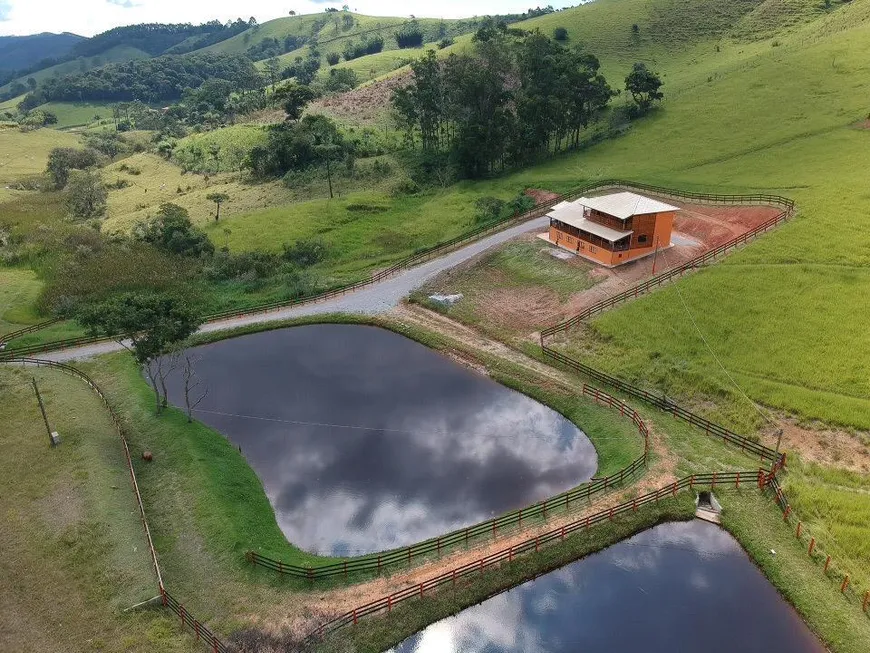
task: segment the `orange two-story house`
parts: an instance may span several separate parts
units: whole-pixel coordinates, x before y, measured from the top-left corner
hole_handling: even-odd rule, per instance
[[[657,250],[670,247],[674,217],[679,208],[632,192],[620,192],[591,198],[584,197],[572,202],[562,202],[554,206],[548,214],[550,224],[547,239],[552,243],[586,258],[609,267],[616,266],[652,253]]]

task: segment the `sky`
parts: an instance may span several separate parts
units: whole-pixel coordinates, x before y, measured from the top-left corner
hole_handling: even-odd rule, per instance
[[[224,21],[241,17],[246,20],[252,16],[261,22],[288,15],[290,9],[300,13],[322,12],[326,7],[342,7],[342,0],[251,0],[241,3],[237,0],[0,0],[0,35],[23,35],[44,32],[71,32],[84,36],[90,36],[117,26],[146,22],[177,23],[186,22],[199,23],[214,19]],[[454,18],[498,13],[521,12],[537,4],[524,0],[392,0],[353,0],[348,4],[352,10],[362,14],[392,16],[406,16],[413,14],[421,17]],[[558,8],[578,3],[569,1],[551,3]]]

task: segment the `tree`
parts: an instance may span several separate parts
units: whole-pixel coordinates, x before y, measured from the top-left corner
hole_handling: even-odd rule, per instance
[[[27,85],[30,90],[31,91],[35,91],[37,87],[37,82],[35,78],[31,77],[29,77],[26,81]]]
[[[650,109],[654,101],[663,99],[663,95],[659,90],[663,83],[656,73],[648,69],[644,63],[635,63],[632,70],[625,79],[625,88],[630,92],[639,112],[644,113]]]
[[[159,415],[166,402],[164,385],[158,375],[158,359],[198,330],[202,320],[184,298],[166,293],[138,292],[118,294],[106,300],[85,305],[79,309],[76,318],[91,334],[110,336],[131,352],[138,364],[145,368],[155,394],[155,411]]]
[[[181,256],[190,257],[210,256],[214,251],[214,246],[203,231],[193,226],[186,208],[170,203],[165,203],[160,206],[156,217],[147,222],[138,224],[134,227],[133,234],[134,238],[153,245],[160,250]]]
[[[265,68],[271,83],[272,90],[274,91],[276,83],[280,77],[281,63],[279,57],[269,57],[265,63]]]
[[[188,349],[183,349],[176,354],[182,364],[182,375],[184,386],[184,397],[188,423],[192,423],[192,411],[207,397],[209,389],[206,385],[200,393],[196,390],[202,385],[202,381],[197,375],[195,371],[194,364],[199,359]],[[192,395],[196,391],[198,395],[192,398]]]
[[[553,38],[558,41],[566,41],[568,38],[568,30],[563,27],[558,27],[554,29]]]
[[[100,218],[105,214],[107,196],[108,194],[99,172],[93,168],[86,170],[71,170],[66,190],[66,203],[71,217],[79,219]]]
[[[305,106],[318,96],[308,85],[294,84],[283,90],[282,94],[285,99],[283,105],[284,110],[287,115],[287,120],[297,121],[301,116]]]
[[[225,193],[221,193],[211,193],[206,196],[206,199],[215,203],[216,205],[216,209],[215,222],[219,221],[220,209],[222,203],[229,199],[229,195]]]
[[[93,149],[53,148],[49,154],[46,170],[51,186],[55,189],[59,190],[65,187],[69,178],[70,171],[74,169],[85,169],[98,165],[100,161],[100,153]]]

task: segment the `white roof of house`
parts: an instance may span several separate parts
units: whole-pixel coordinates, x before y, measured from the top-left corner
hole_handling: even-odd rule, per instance
[[[635,193],[626,191],[590,198],[581,198],[574,203],[582,205],[601,212],[624,220],[635,215],[649,214],[654,213],[679,210],[679,208]]]
[[[594,222],[584,217],[584,206],[579,200],[576,202],[561,202],[553,207],[547,216],[586,232],[591,233],[611,242],[613,242],[630,235],[633,231],[619,231]]]

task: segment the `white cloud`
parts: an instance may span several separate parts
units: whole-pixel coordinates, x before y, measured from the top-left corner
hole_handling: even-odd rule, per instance
[[[169,23],[186,22],[199,23],[214,19],[223,21],[254,16],[260,22],[287,15],[291,9],[299,13],[321,13],[325,6],[341,7],[344,3],[340,0],[289,0],[280,3],[273,0],[250,0],[242,5],[235,0],[146,0],[75,0],[0,0],[0,34],[29,34],[47,31],[54,32],[71,32],[89,36],[117,26],[143,22],[158,22]],[[429,0],[362,0],[348,3],[352,10],[364,14],[391,16],[418,16],[455,18],[526,10],[532,4],[525,0],[474,0],[470,2],[451,0],[434,3]],[[577,3],[569,1],[553,5],[559,7]]]
[[[141,3],[136,3],[131,0],[106,0],[107,3],[121,7],[126,8],[131,8],[141,6]]]

